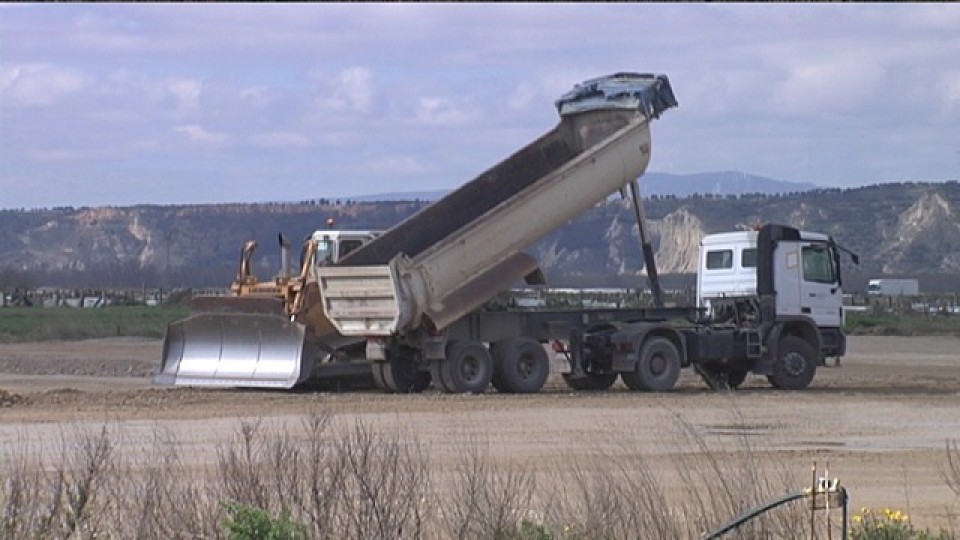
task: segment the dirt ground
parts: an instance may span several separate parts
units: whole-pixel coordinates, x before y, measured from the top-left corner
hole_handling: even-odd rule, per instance
[[[895,507],[909,512],[915,524],[934,527],[959,525],[960,501],[944,482],[947,440],[960,441],[960,337],[852,337],[841,368],[820,368],[810,389],[800,392],[774,391],[762,377],[750,378],[741,390],[729,393],[710,392],[692,373],[685,373],[676,391],[664,394],[633,393],[618,385],[605,393],[574,393],[556,378],[538,395],[446,395],[430,390],[420,395],[385,395],[372,390],[287,392],[153,387],[148,380],[161,355],[161,342],[125,339],[0,345],[0,457],[25,445],[52,453],[77,433],[99,430],[105,425],[120,434],[120,448],[132,457],[150,443],[158,429],[173,434],[198,466],[216,460],[216,448],[235,434],[240,419],[262,418],[271,426],[296,430],[304,417],[314,411],[330,411],[336,423],[365,425],[414,435],[425,446],[435,467],[452,467],[466,440],[485,442],[493,459],[528,463],[532,468],[552,466],[563,460],[591,459],[598,450],[612,454],[637,453],[656,462],[684,450],[683,436],[691,431],[718,450],[735,452],[746,444],[782,465],[801,488],[809,481],[812,462],[825,466],[850,490],[852,507]]]

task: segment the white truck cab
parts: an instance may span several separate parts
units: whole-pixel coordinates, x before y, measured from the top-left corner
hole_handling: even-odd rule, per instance
[[[776,312],[778,316],[808,316],[820,327],[838,327],[843,325],[842,297],[836,251],[830,238],[824,234],[798,230],[798,238],[779,241],[774,245],[771,259],[772,283],[776,298]],[[707,235],[701,240],[697,280],[697,306],[707,310],[708,315],[713,313],[713,305],[717,300],[756,296],[758,281],[758,231],[751,230]]]
[[[710,309],[711,299],[738,296],[752,296],[756,294],[757,278],[757,231],[741,231],[707,235],[700,242],[699,262],[697,276],[697,307]]]

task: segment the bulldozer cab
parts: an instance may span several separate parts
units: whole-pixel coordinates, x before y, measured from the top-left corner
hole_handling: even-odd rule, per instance
[[[377,236],[377,232],[369,231],[316,230],[311,237],[317,244],[315,258],[317,266],[322,266],[334,264],[350,253]]]

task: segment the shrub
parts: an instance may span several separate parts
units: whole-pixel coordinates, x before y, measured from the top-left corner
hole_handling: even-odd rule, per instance
[[[283,509],[278,518],[274,519],[263,509],[251,506],[227,503],[225,507],[227,514],[225,525],[228,540],[304,540],[308,538],[306,525],[292,520],[289,510]]]
[[[922,530],[918,529],[911,523],[907,514],[899,510],[887,508],[877,511],[864,507],[852,517],[853,525],[850,538],[854,540],[952,540],[955,536],[943,530],[935,534],[926,529]]]

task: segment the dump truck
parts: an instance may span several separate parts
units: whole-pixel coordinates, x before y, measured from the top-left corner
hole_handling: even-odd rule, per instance
[[[749,373],[764,375],[778,389],[803,389],[810,384],[818,367],[845,354],[840,267],[841,248],[831,237],[773,223],[753,232],[741,231],[703,239],[700,306],[664,308],[636,180],[650,160],[649,121],[652,116],[633,93],[616,87],[625,77],[585,82],[557,102],[559,113],[581,140],[600,140],[584,152],[542,175],[525,175],[530,157],[521,152],[516,166],[498,169],[489,177],[481,176],[460,193],[424,211],[434,215],[428,222],[412,218],[348,255],[340,264],[317,269],[320,297],[326,317],[340,336],[363,337],[376,383],[390,392],[421,391],[431,383],[445,392],[483,392],[492,384],[499,392],[538,392],[547,379],[551,363],[543,343],[551,343],[568,358],[564,378],[573,389],[607,389],[619,377],[631,390],[671,390],[683,367],[693,367],[713,389],[738,387]],[[487,311],[478,309],[487,299],[520,279],[537,274],[536,261],[519,251],[601,199],[630,188],[645,265],[655,301],[653,308],[627,310]],[[485,182],[503,179],[520,189],[488,196]],[[518,179],[539,178],[524,186]],[[502,176],[518,170],[517,179]]]
[[[521,277],[533,283],[542,278],[534,259],[520,250],[629,184],[645,171],[651,153],[650,122],[676,103],[668,78],[663,75],[620,73],[583,82],[555,103],[561,118],[555,127],[487,171],[337,261],[324,266],[317,256],[317,242],[308,242],[302,251],[300,273],[260,282],[250,274],[248,246],[241,259],[241,268],[228,296],[210,296],[193,298],[190,316],[167,327],[160,370],[154,381],[160,384],[244,386],[287,388],[311,379],[370,370],[370,365],[341,352],[358,340],[357,327],[343,333],[331,323],[326,311],[344,295],[374,303],[381,295],[383,271],[396,271],[403,261],[418,261],[421,276],[432,271],[445,282],[431,281],[431,291],[443,290],[444,299],[434,295],[417,305],[426,311],[405,312],[407,329],[421,323],[439,328],[467,313]],[[382,272],[371,278],[349,275],[338,281],[337,298],[324,299],[318,271],[343,266],[354,268],[361,265]],[[365,317],[355,303],[351,313],[362,318],[361,327],[380,324]],[[466,246],[485,245],[473,258]],[[339,325],[352,325],[338,317]]]
[[[332,267],[320,269],[321,294],[328,317],[342,335],[364,337],[376,384],[393,393],[423,391],[430,383],[446,392],[483,392],[491,385],[502,393],[539,392],[549,375],[551,361],[545,342],[567,359],[560,371],[569,387],[578,390],[600,390],[610,388],[619,377],[632,391],[666,391],[674,387],[683,368],[693,368],[712,389],[736,389],[750,373],[764,375],[775,388],[794,390],[806,388],[827,359],[845,355],[840,265],[841,248],[831,236],[771,223],[757,230],[706,235],[701,242],[698,273],[698,305],[626,309],[471,311],[440,328],[431,322],[409,327],[410,313],[419,309],[408,300],[421,293],[411,287],[423,285],[410,274],[401,277],[395,267]]]

